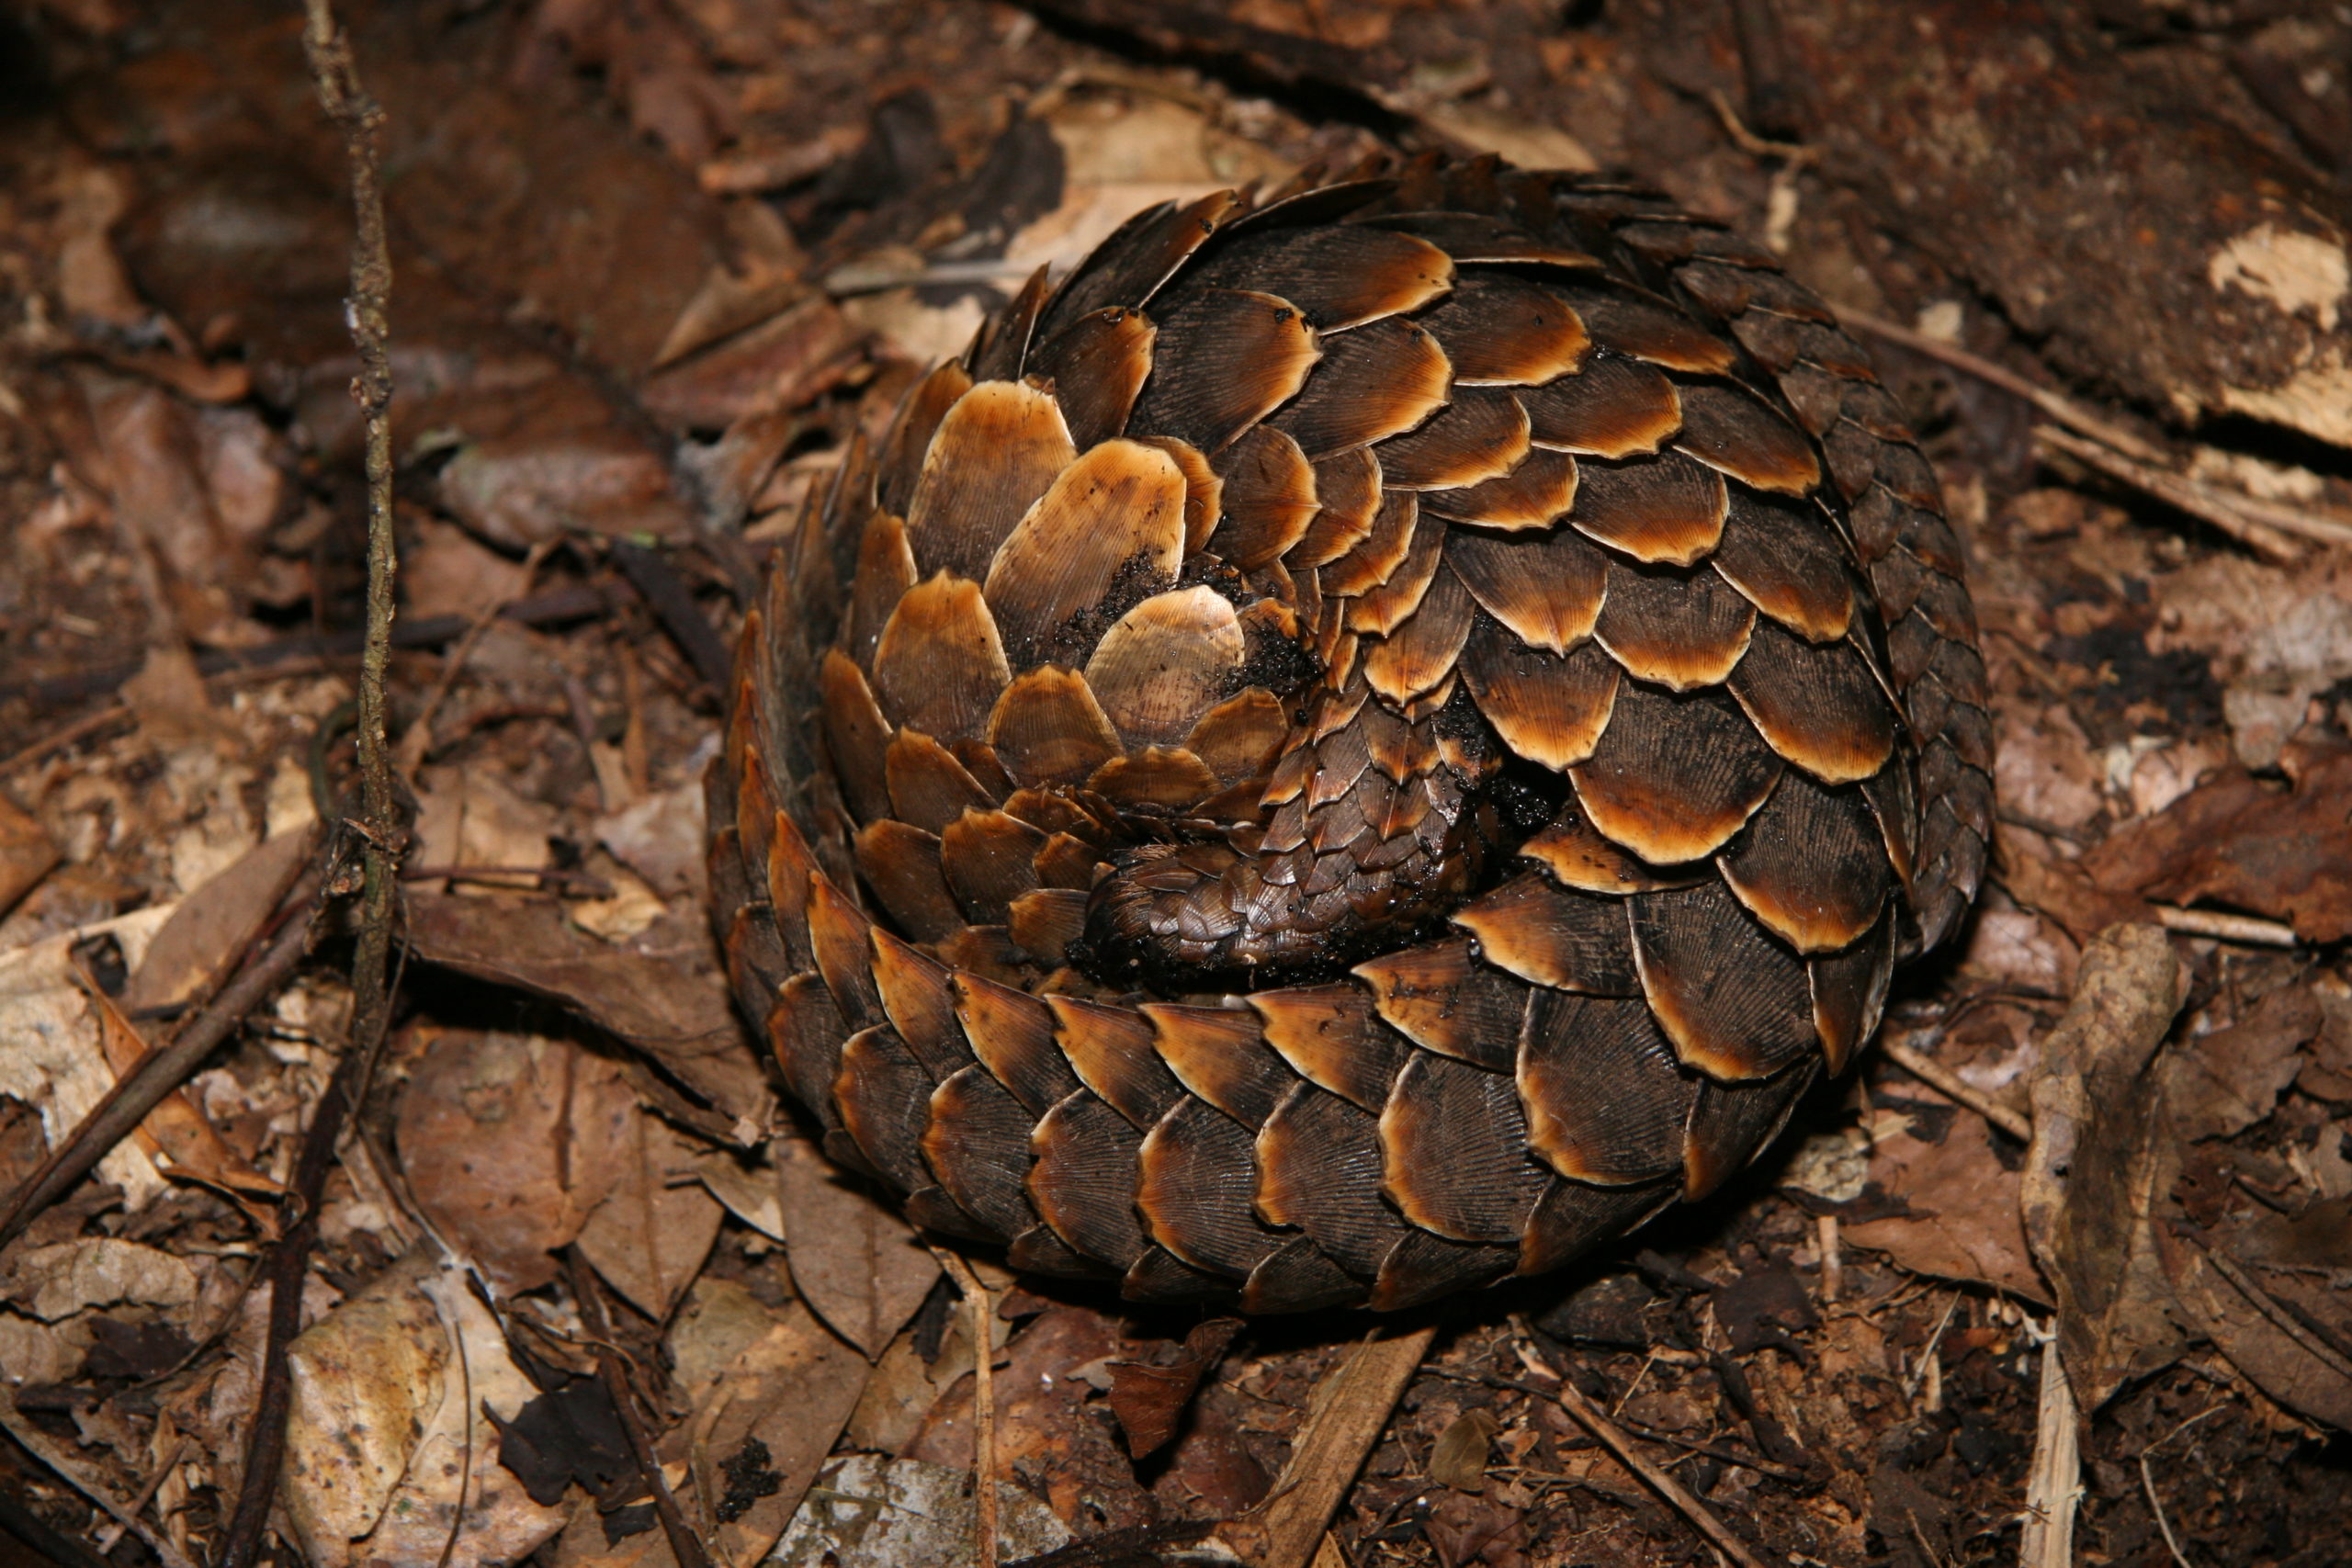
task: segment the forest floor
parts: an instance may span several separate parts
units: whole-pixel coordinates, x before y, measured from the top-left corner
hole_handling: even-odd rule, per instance
[[[219,1036],[137,1128],[0,1248],[0,1562],[216,1563],[261,1430],[285,1459],[270,1518],[276,1562],[902,1568],[973,1560],[976,1453],[993,1453],[1001,1557],[1102,1566],[1214,1560],[1228,1545],[1298,1568],[1710,1564],[1731,1544],[1770,1564],[2308,1566],[2352,1562],[2352,13],[2266,4],[1444,3],[1080,0],[537,0],[345,6],[360,75],[386,110],[400,607],[389,678],[393,761],[412,819],[395,1019],[308,1217],[291,1202],[310,1119],[351,1044],[350,738],[366,578],[344,147],[320,111],[291,4],[23,0],[0,8],[0,1195],[16,1191],[153,1047]],[[1761,1167],[1577,1268],[1410,1314],[1212,1322],[945,1261],[813,1150],[732,1007],[704,911],[702,772],[718,742],[728,648],[768,544],[910,382],[1039,263],[1066,264],[1138,207],[1396,147],[1496,151],[1527,164],[1623,167],[1767,242],[1860,330],[1925,437],[1969,554],[1999,736],[2000,825],[1986,894],[1957,948],[1900,976],[1883,1049],[1810,1099]],[[2132,1035],[2084,972],[2168,986],[2182,1001]],[[1305,1471],[1362,1466],[1329,1521],[1281,1522]],[[315,1230],[296,1309],[273,1316],[270,1259]]]

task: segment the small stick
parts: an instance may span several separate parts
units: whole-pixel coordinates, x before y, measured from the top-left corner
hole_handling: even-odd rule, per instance
[[[1882,1048],[1888,1058],[1951,1100],[1977,1112],[1983,1118],[2021,1142],[2031,1141],[2031,1122],[2022,1114],[2001,1105],[1970,1087],[1948,1069],[1907,1045],[1891,1039],[1882,1040]]]
[[[1942,363],[2026,400],[2061,424],[2147,463],[2163,463],[2165,453],[2132,431],[2102,418],[2064,396],[2030,381],[2006,367],[1956,345],[1866,312],[1841,310],[1838,313],[1845,324]]]
[[[1816,1243],[1821,1259],[1820,1292],[1824,1305],[1835,1305],[1841,1296],[1843,1281],[1841,1229],[1838,1216],[1833,1213],[1816,1215]]]
[[[307,911],[316,882],[307,877],[308,886],[294,901],[300,912],[288,921],[269,948],[225,987],[168,1045],[147,1055],[94,1106],[57,1151],[16,1190],[0,1214],[0,1247],[14,1240],[40,1212],[78,1182],[165,1097],[186,1081],[228,1034],[290,974],[305,954],[311,930]]]
[[[2283,922],[2220,912],[2154,904],[2153,908],[2158,924],[2167,930],[2184,934],[2244,944],[2291,948],[2300,945],[2300,938],[2292,927]]]
[[[1547,1361],[1541,1364],[1558,1383],[1549,1395],[1628,1470],[1687,1518],[1711,1544],[1742,1568],[1765,1568],[1746,1543],[1727,1529],[1702,1501],[1664,1471],[1650,1463],[1634,1450],[1627,1434]]]
[[[966,1300],[975,1348],[975,1461],[976,1562],[982,1568],[994,1568],[1000,1560],[993,1381],[992,1304],[989,1293],[960,1256],[945,1248],[932,1249]]]
[[[187,1555],[175,1549],[169,1539],[139,1522],[136,1511],[115,1499],[86,1466],[60,1450],[44,1434],[23,1420],[9,1399],[0,1397],[0,1431],[5,1431],[40,1463],[109,1516],[124,1529],[138,1536],[167,1568],[196,1568]]]
[[[2267,558],[2288,565],[2301,558],[2302,552],[2274,521],[2252,519],[2237,498],[2167,468],[2141,462],[2065,431],[2041,425],[2033,433],[2040,443],[2073,457],[2110,478],[2209,523]],[[2352,528],[2337,533],[2322,520],[2297,518],[2290,531],[2328,543],[2352,542]]]
[[[714,1568],[702,1539],[684,1516],[646,1431],[619,1355],[611,1339],[609,1324],[588,1264],[575,1243],[565,1251],[568,1283],[597,1358],[599,1379],[614,1406],[640,1477],[647,1487],[677,1568]]]
[[[176,1438],[163,1461],[155,1467],[134,1497],[126,1506],[126,1512],[134,1518],[143,1510],[180,1461],[190,1440],[183,1434]],[[101,1553],[109,1553],[127,1531],[127,1527],[119,1523],[105,1527],[93,1540]]]
[[[2035,1448],[2030,1475],[2018,1557],[2020,1568],[2071,1568],[2074,1525],[2081,1490],[2076,1407],[2053,1331],[2041,1338],[2041,1370]]]
[[[2144,1493],[2167,1549],[2178,1568],[2194,1568],[2178,1543],[2158,1495],[2152,1475],[2147,1452],[2143,1450],[2137,1461]]]

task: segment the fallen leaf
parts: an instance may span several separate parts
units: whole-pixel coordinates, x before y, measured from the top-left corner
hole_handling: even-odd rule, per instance
[[[2319,1002],[2307,987],[2290,986],[2265,996],[2235,1024],[2196,1038],[2166,1057],[2165,1091],[2173,1124],[2186,1139],[2232,1136],[2267,1116],[2303,1066],[2298,1049],[2319,1033],[2324,1020]]]
[[[98,1019],[76,976],[74,951],[78,942],[110,935],[121,949],[126,963],[135,970],[153,934],[170,916],[167,906],[76,928],[0,954],[0,1094],[38,1109],[49,1147],[58,1148],[113,1087],[116,1079],[101,1047]],[[101,1179],[123,1190],[127,1206],[136,1213],[169,1185],[136,1140],[123,1140],[103,1156],[96,1169]]]
[[[521,795],[481,768],[436,767],[424,769],[419,776],[413,855],[419,868],[495,868],[511,875],[471,875],[462,882],[442,884],[444,891],[460,891],[471,897],[490,897],[489,888],[502,886],[527,889],[538,885],[535,872],[551,863],[549,839],[558,827],[553,810],[542,803]]]
[[[507,1032],[425,1032],[422,1058],[413,1069],[397,1111],[396,1134],[402,1168],[418,1205],[439,1230],[508,1292],[536,1288],[557,1277],[553,1252],[572,1241],[617,1179],[639,1112],[617,1065],[565,1041]]]
[[[578,1246],[602,1277],[648,1316],[660,1323],[700,1269],[718,1233],[724,1209],[694,1177],[695,1163],[705,1149],[649,1111],[638,1110],[630,1119],[612,1156],[615,1167],[605,1195],[588,1216],[577,1237]]]
[[[62,855],[39,821],[0,794],[0,915],[4,915],[58,863]]]
[[[188,1262],[161,1249],[109,1236],[87,1236],[27,1248],[11,1255],[0,1270],[0,1295],[38,1318],[51,1323],[90,1308],[125,1304],[161,1307],[187,1307],[198,1299],[198,1279]]]
[[[638,1048],[735,1123],[763,1128],[775,1101],[736,1017],[728,989],[702,942],[661,954],[614,947],[571,927],[558,906],[548,901],[475,898],[422,892],[409,896],[406,933],[419,958],[547,997]]]
[[[1904,1269],[1940,1278],[1984,1282],[2026,1300],[2047,1303],[2050,1291],[2034,1267],[2019,1213],[2020,1179],[1996,1156],[1988,1127],[1970,1114],[1955,1119],[1939,1142],[1927,1142],[1905,1131],[1882,1136],[1871,1150],[1870,1177],[1890,1200],[1906,1207],[1904,1214],[1843,1224],[1840,1235],[1846,1244],[1885,1253]]]
[[[2290,744],[2281,757],[2294,783],[2291,792],[2281,794],[2235,768],[2194,790],[2155,817],[2126,825],[2084,858],[2084,867],[2098,886],[2112,892],[2184,904],[2209,898],[2235,908],[2290,921],[2303,940],[2327,943],[2352,935],[2352,750]]]
[[[1473,1562],[1487,1564],[1491,1568],[1518,1568],[1525,1560],[1522,1551],[1530,1533],[1524,1514],[1494,1499],[1473,1496],[1455,1490],[1445,1495],[1424,1519],[1424,1528],[1442,1568],[1462,1568]]]
[[[458,1568],[488,1568],[525,1557],[560,1528],[564,1511],[536,1502],[502,1461],[497,1411],[520,1409],[537,1392],[511,1355],[497,1321],[477,1297],[462,1266],[411,1254],[298,1337],[288,1348],[292,1393],[280,1495],[308,1562],[322,1568],[365,1563],[437,1562]]]
[[[772,1140],[794,1283],[809,1304],[833,1329],[872,1359],[877,1359],[929,1293],[940,1272],[936,1259],[899,1214],[843,1175],[806,1141],[796,1137]]]
[[[2255,1276],[2189,1235],[2159,1232],[2165,1267],[2179,1309],[2194,1331],[2212,1342],[2228,1359],[2267,1394],[2308,1417],[2352,1431],[2352,1360],[2295,1317]]]
[[[184,1089],[175,1089],[163,1097],[141,1122],[135,1133],[152,1156],[161,1153],[171,1174],[206,1184],[232,1197],[269,1235],[276,1235],[276,1217],[267,1210],[246,1201],[243,1194],[270,1197],[283,1193],[283,1186],[258,1172],[229,1145]],[[100,1046],[118,1078],[132,1073],[150,1054],[150,1045],[106,994],[93,984],[85,990],[99,1025]]]
[[[2179,1162],[2162,1113],[2161,1080],[2152,1068],[2181,1002],[2186,979],[2167,937],[2153,925],[2118,925],[2100,934],[2084,951],[2075,998],[2046,1038],[2031,1090],[2034,1135],[2021,1176],[2019,1208],[2028,1242],[2057,1297],[2060,1349],[2082,1409],[2095,1412],[2123,1382],[2168,1365],[2187,1341],[2169,1310],[2173,1294],[2157,1254],[2158,1213],[2168,1207]]]
[[[1433,1444],[1427,1472],[1432,1481],[1459,1492],[1476,1493],[1485,1490],[1487,1463],[1500,1424],[1489,1410],[1475,1409],[1462,1412],[1442,1430]]]
[[[604,846],[666,897],[697,891],[706,886],[706,810],[703,786],[697,780],[649,796],[619,811],[598,818],[594,829]]]
[[[152,940],[120,996],[120,1007],[131,1014],[186,1002],[246,949],[264,926],[313,851],[316,836],[306,829],[266,839],[182,899]]]
[[[1243,1325],[1240,1319],[1220,1318],[1198,1325],[1187,1336],[1177,1356],[1159,1364],[1130,1360],[1111,1361],[1107,1366],[1112,1379],[1110,1404],[1125,1436],[1129,1456],[1140,1460],[1170,1441],[1204,1376],[1221,1358]]]

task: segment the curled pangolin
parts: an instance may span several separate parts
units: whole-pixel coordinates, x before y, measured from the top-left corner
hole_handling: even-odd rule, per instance
[[[1246,1311],[1404,1305],[1566,1260],[1716,1186],[1769,1142],[1817,1072],[1840,1073],[1875,1028],[1894,965],[1950,932],[1981,878],[1992,806],[1984,675],[1959,547],[1900,411],[1828,310],[1758,247],[1644,189],[1577,175],[1431,159],[1250,201],[1228,194],[1139,213],[1056,288],[1034,279],[958,361],[936,368],[803,516],[743,634],[726,750],[710,775],[714,897],[737,993],[835,1157],[895,1187],[920,1225],[1005,1247],[1023,1269],[1110,1279],[1139,1301],[1237,1300]]]

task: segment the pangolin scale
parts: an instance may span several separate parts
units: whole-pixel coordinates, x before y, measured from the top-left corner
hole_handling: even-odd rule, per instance
[[[708,778],[715,910],[738,998],[833,1157],[889,1185],[924,1228],[1003,1247],[1022,1269],[1111,1280],[1137,1301],[1394,1309],[1565,1261],[1721,1184],[1770,1140],[1817,1074],[1843,1072],[1877,1025],[1894,965],[1946,937],[1975,892],[1989,840],[1991,738],[1973,607],[1933,474],[1865,355],[1770,253],[1637,186],[1427,157],[1249,198],[1227,193],[1139,213],[1055,288],[1041,274],[805,509],[742,632],[727,742]]]

